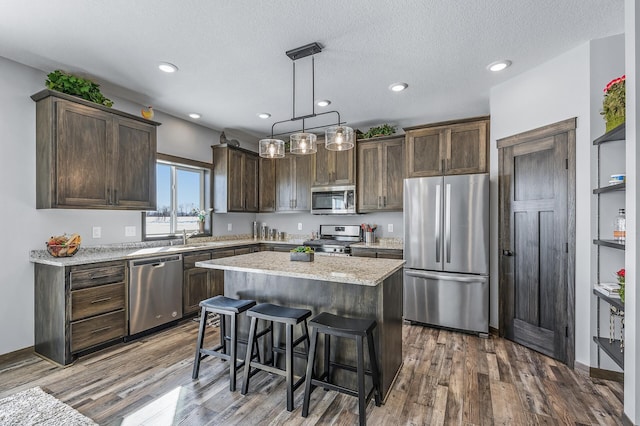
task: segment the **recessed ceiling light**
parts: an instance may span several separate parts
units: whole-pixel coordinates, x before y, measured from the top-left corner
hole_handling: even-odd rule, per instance
[[[503,70],[510,66],[513,63],[509,60],[501,60],[492,63],[487,66],[487,69],[494,72],[502,71]]]
[[[264,113],[258,113],[257,116],[262,119],[267,119],[272,116],[271,115],[271,114],[263,112]]]
[[[172,73],[177,71],[178,69],[178,67],[170,63],[166,62],[163,62],[159,64],[158,67],[161,71],[168,73]]]
[[[400,92],[406,89],[409,86],[405,83],[399,82],[398,83],[394,83],[389,86],[389,90],[396,92]]]
[[[331,104],[331,101],[329,100],[320,100],[316,102],[316,105],[320,107],[325,107]]]
[[[190,117],[193,119],[197,119],[201,118],[201,115],[197,113],[190,113],[189,116]]]

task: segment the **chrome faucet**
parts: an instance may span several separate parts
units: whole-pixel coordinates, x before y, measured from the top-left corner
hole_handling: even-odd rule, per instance
[[[185,229],[183,229],[182,238],[183,236],[183,245],[186,245],[188,239],[198,234],[199,233],[197,230],[189,234],[188,235]]]

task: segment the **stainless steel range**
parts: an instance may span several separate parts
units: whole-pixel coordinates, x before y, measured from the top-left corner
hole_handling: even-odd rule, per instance
[[[361,238],[360,233],[360,226],[356,225],[320,225],[320,238],[315,240],[309,240],[302,243],[306,246],[312,247],[317,254],[327,254],[349,256],[351,255],[350,245],[359,242]]]

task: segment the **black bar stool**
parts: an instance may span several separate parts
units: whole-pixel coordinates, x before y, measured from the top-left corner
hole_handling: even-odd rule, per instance
[[[239,364],[237,357],[237,343],[247,344],[247,341],[237,338],[237,323],[238,315],[256,305],[256,301],[252,300],[242,300],[230,298],[223,296],[215,296],[215,297],[201,301],[199,305],[201,306],[201,316],[193,369],[192,378],[197,380],[199,373],[200,361],[210,355],[229,361],[230,381],[230,391],[235,391],[236,387],[236,377],[238,369],[242,368],[246,364],[242,359]],[[208,313],[216,313],[220,315],[220,344],[210,349],[203,348],[205,328]],[[230,321],[230,335],[228,336],[226,330],[225,319],[223,315],[229,317]],[[259,355],[251,353],[253,346],[251,344],[251,349],[247,348],[247,353],[252,354],[251,359]]]
[[[311,316],[311,311],[306,309],[290,308],[267,303],[255,305],[247,311],[247,316],[251,317],[251,323],[248,341],[252,342],[247,351],[245,362],[246,367],[243,374],[243,384],[241,393],[246,395],[249,385],[249,378],[260,370],[286,377],[287,397],[287,411],[293,411],[293,399],[294,392],[304,381],[304,375],[294,384],[293,379],[293,355],[306,359],[309,352],[309,337],[306,319]],[[256,327],[259,319],[271,322],[261,333],[271,332],[272,354],[272,366],[250,360],[250,354],[253,349],[253,345],[257,345]],[[285,324],[286,333],[286,342],[284,351],[277,344],[273,345],[273,323]],[[285,371],[277,367],[277,353],[285,353]],[[293,325],[302,324],[302,336],[294,341],[293,336]],[[304,343],[305,353],[296,352],[293,349],[301,343]],[[257,368],[252,372],[251,367]]]
[[[307,418],[309,410],[310,395],[313,389],[317,386],[347,394],[358,398],[360,425],[366,425],[366,405],[370,401],[372,394],[375,395],[375,406],[381,406],[379,373],[372,332],[376,325],[375,320],[343,317],[324,312],[310,320],[309,325],[312,330],[306,377],[302,416]],[[350,338],[356,340],[357,367],[330,361],[330,352],[331,336]],[[357,372],[357,391],[331,383],[331,367]],[[324,356],[324,372],[316,379],[313,374],[313,368],[318,337],[318,333],[323,333],[325,337]],[[363,341],[366,336],[371,370],[365,370]],[[365,388],[365,375],[371,375],[373,386],[367,395]]]

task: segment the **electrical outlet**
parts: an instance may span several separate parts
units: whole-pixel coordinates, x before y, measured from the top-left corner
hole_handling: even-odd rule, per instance
[[[228,231],[232,231],[232,223],[228,223],[227,228]]]
[[[300,222],[299,221],[297,228],[300,232],[303,228],[303,224]]]
[[[135,237],[136,235],[136,227],[134,226],[125,226],[125,236],[128,237]]]
[[[388,224],[388,231],[389,233],[393,233],[393,224]]]
[[[101,227],[97,226],[93,226],[95,227],[92,227],[92,236],[94,239],[98,239],[101,238]]]

